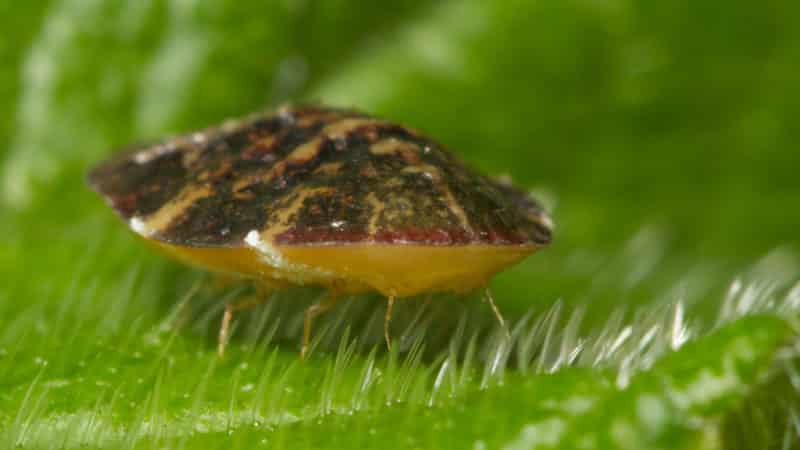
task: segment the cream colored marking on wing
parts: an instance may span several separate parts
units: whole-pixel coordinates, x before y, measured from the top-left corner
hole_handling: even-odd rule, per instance
[[[381,124],[386,122],[380,120],[367,118],[346,118],[348,119],[339,120],[328,125],[323,129],[321,134],[325,135],[331,138],[338,139],[345,138],[348,133],[360,127],[375,124]]]
[[[241,152],[244,153],[255,151],[257,149],[268,149],[274,146],[278,139],[276,134],[272,134],[260,138],[254,142],[249,146],[245,149]]]
[[[346,137],[348,133],[360,127],[381,122],[374,119],[353,118],[349,118],[334,122],[324,127],[317,136],[299,146],[290,153],[283,162],[285,163],[304,162],[313,159],[318,153],[322,144],[325,139],[342,139]]]
[[[276,269],[274,276],[301,285],[333,279],[334,275],[330,272],[304,264],[297,264],[287,260],[274,244],[274,237],[291,227],[290,221],[292,216],[301,209],[305,200],[314,195],[318,195],[332,192],[332,188],[315,188],[313,189],[303,189],[299,191],[297,197],[285,208],[280,212],[277,222],[272,226],[259,232],[258,230],[251,230],[246,236],[244,241],[249,246],[258,251],[262,262]]]
[[[208,170],[201,173],[197,179],[202,182],[205,182],[209,179],[217,178],[224,175],[229,172],[232,168],[232,163],[228,160],[224,160],[216,169],[212,170]]]
[[[240,178],[233,184],[232,189],[233,194],[236,195],[240,194],[242,190],[243,190],[254,184],[255,184],[262,180],[268,180],[270,177],[270,170],[265,173],[256,173]]]
[[[408,198],[399,195],[389,194],[383,201],[384,204],[390,206],[384,208],[384,215],[390,223],[406,218],[412,217],[414,213],[414,206]]]
[[[316,174],[333,175],[337,174],[343,165],[343,162],[339,161],[335,162],[326,163],[322,164],[314,170],[315,175]]]
[[[139,165],[146,164],[155,159],[167,154],[172,153],[178,150],[174,143],[164,143],[153,146],[147,149],[136,152],[132,157],[132,160]]]
[[[463,229],[469,233],[473,232],[471,226],[464,210],[452,193],[448,185],[443,180],[439,169],[431,165],[423,164],[425,165],[409,166],[402,170],[406,173],[418,173],[432,180],[432,181],[444,198],[450,210],[456,217],[459,221]]]
[[[305,143],[300,145],[287,156],[285,160],[280,162],[284,164],[293,163],[300,163],[309,161],[316,157],[320,150],[321,146],[325,139],[342,139],[346,137],[348,133],[360,127],[381,122],[374,119],[352,118],[340,120],[332,123],[323,128],[317,136]]]
[[[401,140],[391,137],[376,142],[370,146],[370,152],[376,156],[397,155],[401,157],[405,162],[413,167],[419,165],[421,161],[420,157],[421,149],[416,143]]]
[[[368,232],[369,236],[374,237],[378,229],[377,223],[382,213],[385,208],[385,203],[379,200],[374,194],[375,193],[370,192],[366,198],[367,203],[371,206],[370,218],[368,228]]]
[[[151,233],[162,232],[169,227],[170,223],[182,214],[198,200],[211,196],[214,192],[209,186],[205,185],[200,186],[196,185],[188,185],[182,189],[180,193],[162,206],[154,213],[146,217],[143,222],[144,229],[151,230]]]
[[[387,180],[383,183],[386,187],[391,189],[398,188],[404,185],[404,181],[401,177],[395,176],[393,176]]]
[[[436,183],[437,188],[441,191],[451,212],[457,217],[463,229],[467,231],[468,234],[472,234],[473,231],[464,210],[452,193],[449,187],[446,183]]]
[[[342,139],[350,132],[360,127],[372,124],[384,123],[376,119],[352,118],[337,121],[330,124],[323,128],[318,135],[297,147],[282,160],[277,162],[265,173],[256,173],[242,178],[234,183],[233,189],[235,194],[251,185],[260,182],[267,182],[278,176],[282,175],[288,165],[292,163],[303,163],[311,160],[316,157],[324,140],[329,138],[338,139]]]
[[[374,143],[370,146],[370,153],[377,155],[386,155],[398,153],[406,150],[415,151],[419,151],[419,146],[414,143],[403,141],[393,137],[383,139]]]
[[[551,217],[547,213],[543,212],[538,215],[533,215],[529,216],[530,218],[546,228],[551,231],[554,229],[555,225]]]
[[[441,174],[438,168],[434,166],[427,164],[423,164],[419,165],[414,165],[408,166],[402,169],[402,173],[407,173],[420,174],[425,177],[437,183],[441,180]]]
[[[288,155],[286,159],[282,160],[278,164],[286,165],[290,163],[304,163],[313,159],[318,155],[322,142],[321,137],[316,137],[311,140],[299,146]]]
[[[334,189],[327,187],[321,187],[310,189],[306,188],[300,189],[297,193],[297,197],[286,208],[282,208],[278,215],[277,221],[271,226],[261,231],[261,239],[268,242],[273,242],[275,236],[291,228],[292,224],[290,220],[302,207],[306,199],[312,196],[316,195],[332,193]]]
[[[276,142],[278,138],[277,139],[278,134],[270,134],[259,139],[255,144],[256,145],[260,147],[263,147],[268,148],[273,146]]]
[[[183,167],[188,168],[192,165],[199,159],[202,154],[200,148],[192,146],[194,147],[187,148],[182,155],[182,163]]]

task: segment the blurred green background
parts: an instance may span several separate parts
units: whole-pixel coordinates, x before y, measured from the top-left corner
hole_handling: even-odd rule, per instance
[[[798,253],[800,138],[800,5],[786,1],[455,0],[445,1],[132,1],[64,0],[0,4],[0,283],[0,444],[33,448],[576,448],[797,448],[794,333],[800,298]],[[238,291],[214,289],[202,274],[167,261],[139,243],[84,184],[85,170],[120,146],[198,128],[286,102],[314,101],[357,108],[424,130],[482,171],[507,175],[545,200],[557,224],[554,246],[497,277],[492,286],[499,306],[516,326],[515,346],[503,348],[485,306],[444,296],[422,310],[417,302],[403,305],[396,326],[408,343],[386,355],[374,322],[383,306],[376,298],[356,299],[319,323],[321,346],[306,365],[297,362],[299,314],[319,293],[303,290],[278,295],[274,306],[242,316],[225,360],[214,357],[215,329],[223,304]]]

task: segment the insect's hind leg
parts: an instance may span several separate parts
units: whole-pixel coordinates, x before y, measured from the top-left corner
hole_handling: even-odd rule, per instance
[[[264,286],[257,284],[255,294],[238,300],[227,303],[225,308],[219,332],[218,341],[218,353],[219,357],[223,357],[230,333],[230,327],[234,313],[254,308],[259,305],[267,302],[269,298],[270,290]]]
[[[338,292],[332,288],[320,301],[310,306],[305,310],[304,315],[303,338],[300,355],[300,359],[304,360],[308,353],[312,323],[314,318],[324,313],[329,310],[338,302],[339,298]]]
[[[511,337],[509,330],[503,317],[499,309],[495,303],[490,289],[489,287],[485,287],[484,293],[483,300],[489,303],[498,322],[503,330],[505,334],[506,338],[510,339]]]
[[[387,349],[391,350],[390,329],[390,324],[393,311],[393,307],[395,302],[395,295],[390,295],[387,299],[387,306],[386,311],[384,317],[384,338],[386,343]]]

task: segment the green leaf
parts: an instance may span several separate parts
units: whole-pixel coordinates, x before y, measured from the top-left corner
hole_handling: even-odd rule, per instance
[[[796,117],[800,114],[798,7],[784,2],[683,1],[660,4],[629,2],[472,0],[377,2],[371,1],[54,1],[0,6],[0,24],[11,39],[0,40],[0,337],[0,448],[649,448],[793,448],[799,445],[796,342],[800,271]],[[216,336],[224,303],[248,293],[249,286],[216,288],[208,277],[163,258],[135,239],[83,182],[87,169],[118,147],[210,125],[229,117],[304,99],[357,107],[426,130],[482,171],[508,174],[546,199],[557,223],[556,244],[495,278],[493,293],[513,332],[509,342],[476,295],[462,300],[448,295],[399,302],[392,324],[396,344],[390,353],[382,346],[383,301],[375,296],[355,297],[316,322],[313,357],[301,364],[298,353],[303,310],[321,295],[311,288],[276,293],[265,306],[237,315],[226,358],[216,357]]]

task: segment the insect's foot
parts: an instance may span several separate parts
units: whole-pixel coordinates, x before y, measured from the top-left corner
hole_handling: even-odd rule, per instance
[[[230,324],[232,320],[234,310],[234,306],[230,303],[226,305],[226,307],[223,316],[218,337],[218,343],[217,352],[219,357],[221,358],[224,356],[225,350],[229,336],[230,330]]]
[[[507,340],[511,341],[511,334],[509,329],[499,309],[495,303],[493,297],[489,288],[487,287],[484,292],[484,301],[487,301],[492,309],[495,316],[499,324],[502,329]]]
[[[251,296],[226,304],[219,333],[218,344],[218,353],[219,357],[223,357],[226,346],[230,336],[230,329],[234,313],[251,309],[265,302],[269,299],[269,292],[265,290],[261,289],[256,296]]]
[[[391,350],[390,327],[392,313],[395,300],[395,296],[391,295],[387,300],[387,308],[385,313],[384,322],[384,337],[386,344],[388,350]]]
[[[306,358],[307,349],[307,345],[304,343],[301,348],[300,352],[299,357],[302,362],[304,362]]]
[[[384,337],[387,349],[387,350],[391,350],[391,341],[388,330],[384,330]]]

